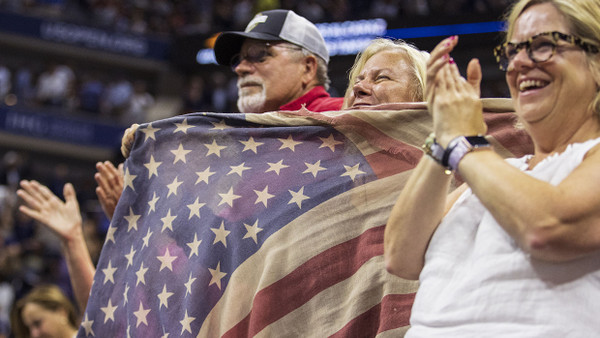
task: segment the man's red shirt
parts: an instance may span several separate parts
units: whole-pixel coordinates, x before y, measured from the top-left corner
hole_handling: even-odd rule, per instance
[[[279,110],[288,111],[293,111],[301,109],[303,105],[310,111],[315,112],[332,111],[336,111],[341,109],[343,102],[343,98],[334,98],[329,95],[323,86],[317,86],[299,98],[280,107]]]

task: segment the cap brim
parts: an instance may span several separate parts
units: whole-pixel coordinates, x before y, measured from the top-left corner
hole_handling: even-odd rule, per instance
[[[254,32],[223,32],[217,38],[214,45],[214,51],[216,60],[218,64],[228,66],[233,56],[239,53],[244,40],[248,38],[260,40],[271,41],[282,40],[280,37],[269,34]]]

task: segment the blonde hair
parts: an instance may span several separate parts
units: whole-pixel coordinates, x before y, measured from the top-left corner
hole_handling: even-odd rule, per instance
[[[64,310],[67,315],[68,322],[74,329],[78,327],[78,320],[74,305],[61,290],[58,286],[52,285],[42,285],[34,288],[22,298],[17,301],[11,312],[11,328],[17,338],[25,338],[30,336],[29,330],[24,323],[22,317],[23,310],[27,304],[33,303],[51,311]]]
[[[515,23],[522,13],[533,5],[549,3],[554,6],[564,17],[569,22],[571,33],[584,41],[600,47],[600,6],[600,1],[596,0],[521,0],[514,3],[505,16],[505,20],[507,27],[505,41],[509,41],[514,33]],[[589,107],[600,117],[600,54],[587,53],[588,64],[596,82],[597,91],[596,96]]]
[[[344,97],[343,109],[348,107],[349,98],[352,93],[354,83],[368,60],[376,54],[383,51],[395,51],[403,53],[407,56],[407,60],[412,71],[413,86],[410,90],[413,101],[423,101],[426,77],[427,61],[429,58],[429,53],[419,50],[414,46],[400,39],[376,38],[361,52],[357,54],[355,61],[349,72],[349,82]]]

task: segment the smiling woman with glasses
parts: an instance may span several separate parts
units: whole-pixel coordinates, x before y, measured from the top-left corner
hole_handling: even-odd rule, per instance
[[[388,271],[406,279],[418,279],[420,283],[412,310],[407,338],[424,337],[593,337],[600,332],[597,301],[589,296],[600,293],[600,96],[600,0],[517,0],[507,16],[506,43],[496,48],[495,53],[509,88],[516,116],[533,141],[534,153],[520,158],[502,159],[485,137],[487,127],[484,123],[479,89],[482,73],[476,58],[468,64],[466,78],[462,77],[450,54],[458,44],[458,36],[447,38],[434,48],[427,65],[426,96],[429,109],[433,117],[434,135],[425,143],[426,152],[401,192],[386,224],[384,239],[384,255]],[[451,184],[451,172],[459,173],[466,183],[448,195]]]
[[[559,40],[580,48],[589,53],[599,53],[599,47],[590,43],[584,42],[581,38],[555,31],[551,32],[545,32],[537,34],[522,42],[518,43],[507,42],[494,48],[494,54],[501,70],[506,71],[513,58],[525,47],[528,56],[534,63],[539,63],[547,61],[553,56],[559,46]]]

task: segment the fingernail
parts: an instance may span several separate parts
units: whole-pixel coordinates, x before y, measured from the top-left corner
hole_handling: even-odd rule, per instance
[[[455,35],[454,35],[450,37],[450,40],[454,40],[458,37]]]
[[[450,42],[448,41],[447,40],[444,44],[444,47],[449,47],[450,46]]]
[[[450,58],[448,62],[451,64],[455,64],[455,62],[453,58]]]
[[[450,55],[446,54],[442,56],[443,61],[447,61],[449,57],[449,56]]]

